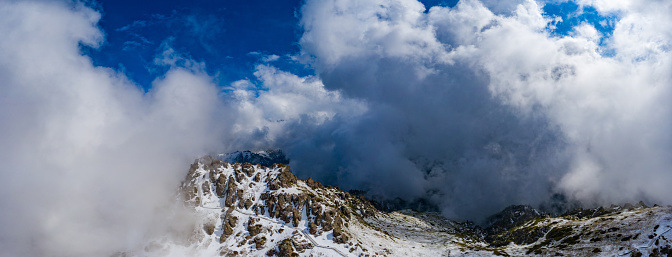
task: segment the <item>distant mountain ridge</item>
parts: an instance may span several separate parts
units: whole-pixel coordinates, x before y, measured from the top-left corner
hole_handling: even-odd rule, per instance
[[[248,150],[244,151],[236,151],[231,153],[223,154],[219,154],[217,157],[219,160],[230,163],[249,163],[253,165],[259,165],[267,167],[271,167],[275,164],[283,164],[287,165],[290,161],[286,156],[282,150],[277,150],[271,149],[269,150],[253,152]]]

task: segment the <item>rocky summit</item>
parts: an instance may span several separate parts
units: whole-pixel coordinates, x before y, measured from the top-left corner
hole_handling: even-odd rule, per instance
[[[436,212],[417,212],[409,210],[386,212],[378,210],[364,196],[356,196],[332,186],[325,186],[311,179],[299,180],[285,163],[268,164],[232,163],[222,161],[223,158],[203,157],[193,163],[184,182],[179,189],[179,200],[198,217],[184,240],[179,242],[166,236],[153,239],[141,249],[120,253],[119,256],[519,256],[672,256],[672,208],[659,206],[649,207],[642,204],[593,209],[578,209],[556,217],[542,213],[529,206],[511,206],[487,219],[485,228],[446,219]],[[235,156],[246,158],[244,153]]]

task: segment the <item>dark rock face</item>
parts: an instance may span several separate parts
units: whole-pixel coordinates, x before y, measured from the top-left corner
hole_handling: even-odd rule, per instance
[[[292,172],[289,166],[282,164],[275,164],[272,168],[280,168],[280,173],[275,179],[271,181],[267,181],[270,189],[273,190],[277,190],[281,188],[288,188],[295,184],[298,179]]]
[[[333,232],[334,242],[339,243],[347,243],[347,242],[349,238],[347,234],[343,233],[342,228],[341,226],[335,226],[333,230]]]
[[[310,187],[315,189],[320,188],[324,188],[324,187],[321,183],[317,182],[316,182],[311,178],[313,177],[309,177],[307,181],[306,180],[306,184]]]
[[[227,180],[225,176],[221,175],[215,180],[216,186],[216,192],[217,196],[222,197],[224,197],[227,186]]]
[[[203,228],[206,233],[206,234],[211,235],[213,234],[215,229],[215,225],[213,224],[205,224]]]
[[[236,189],[234,185],[236,183],[233,177],[234,176],[230,176],[227,183],[227,186],[225,204],[226,207],[230,207],[234,205],[233,204],[236,198]],[[220,177],[224,176],[223,173]]]
[[[256,153],[249,151],[238,151],[231,153],[219,156],[218,158],[223,161],[231,163],[249,163],[253,165],[257,164],[266,167],[271,167],[275,164],[289,164],[289,160],[281,150],[268,150],[261,153]]]
[[[295,252],[293,248],[293,246],[290,239],[286,239],[279,245],[278,250],[279,250],[278,255],[279,257],[283,257],[298,256],[298,253]]]
[[[550,216],[539,211],[527,205],[514,205],[506,208],[502,211],[489,217],[486,222],[487,226],[482,232],[485,236],[484,240],[494,247],[505,246],[512,242],[521,245],[534,243],[548,232],[549,228],[544,226],[540,227],[530,226],[523,228],[516,228],[530,221]]]
[[[547,226],[540,226],[538,227],[533,225],[533,226],[509,229],[500,233],[486,236],[485,239],[491,246],[496,247],[505,246],[510,243],[514,243],[520,245],[532,244],[545,236],[547,232],[551,229]]]
[[[233,234],[233,229],[237,224],[238,219],[236,216],[232,216],[231,213],[231,208],[230,210],[226,212],[226,213],[222,219],[223,227],[223,232],[221,237],[220,238],[220,242],[224,242],[229,236]]]
[[[256,249],[262,249],[266,243],[267,240],[266,237],[260,236],[259,237],[255,237],[254,240],[255,245]]]
[[[254,220],[251,216],[249,220],[248,219],[248,224],[247,229],[250,235],[250,236],[254,236],[258,235],[261,231],[262,227],[262,225],[258,224],[255,225],[255,218]]]
[[[304,240],[302,241],[294,240],[294,237],[292,240],[292,243],[294,247],[296,250],[297,251],[301,253],[305,252],[305,250],[314,248],[314,246],[309,242]]]
[[[438,207],[425,199],[417,199],[412,201],[408,201],[400,198],[388,199],[384,197],[380,196],[366,196],[372,199],[371,201],[374,206],[379,210],[387,212],[400,211],[398,210],[410,209],[417,212],[437,212],[441,210]],[[362,194],[362,191],[354,191],[361,194]]]
[[[550,215],[544,214],[533,208],[527,205],[513,205],[506,208],[502,211],[496,214],[491,216],[486,220],[485,233],[489,235],[494,235],[510,229],[523,224],[533,219],[545,217],[549,217]]]
[[[300,255],[294,250],[291,239],[285,239],[278,245],[277,249],[272,249],[268,252],[265,254],[268,256],[289,257],[295,257]]]

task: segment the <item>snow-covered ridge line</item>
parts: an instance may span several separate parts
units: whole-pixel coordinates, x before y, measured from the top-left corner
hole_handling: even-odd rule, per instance
[[[125,256],[490,256],[497,255],[520,256],[544,256],[558,254],[569,256],[640,256],[655,256],[672,250],[670,239],[666,237],[672,224],[672,207],[660,207],[632,206],[628,208],[581,210],[569,216],[557,217],[546,216],[526,206],[511,206],[501,213],[500,218],[513,226],[503,225],[485,234],[468,224],[447,220],[438,213],[421,213],[406,211],[388,213],[377,210],[364,198],[352,195],[335,187],[325,186],[310,179],[303,181],[293,175],[289,166],[275,163],[270,167],[245,163],[228,163],[212,157],[204,157],[195,161],[179,191],[185,205],[194,211],[198,220],[187,242],[173,242],[165,239],[159,240],[142,250],[131,252]],[[522,222],[512,222],[514,218],[526,217]]]
[[[281,150],[268,150],[264,151],[238,151],[225,154],[218,154],[217,157],[219,160],[230,163],[249,163],[254,165],[258,164],[262,166],[271,167],[275,164],[289,164],[289,160]]]

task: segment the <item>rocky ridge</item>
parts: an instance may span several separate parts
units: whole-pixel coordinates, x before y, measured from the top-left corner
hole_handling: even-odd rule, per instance
[[[222,245],[220,254],[234,256],[256,252],[262,252],[267,255],[290,256],[312,250],[316,247],[316,243],[312,241],[318,238],[333,244],[347,245],[336,251],[323,247],[328,252],[352,252],[356,250],[364,252],[362,246],[352,242],[350,235],[344,227],[373,213],[375,209],[363,198],[355,197],[334,187],[324,186],[309,179],[305,181],[298,180],[287,165],[274,163],[272,167],[242,163],[231,164],[209,157],[198,159],[191,167],[184,184],[180,189],[186,203],[196,209],[202,209],[205,213],[216,214],[210,210],[222,209],[220,216],[211,218],[203,225],[206,236],[216,236]]]
[[[224,162],[233,163],[243,163],[258,164],[267,167],[271,167],[275,164],[289,164],[289,160],[282,150],[270,149],[268,150],[255,152],[249,151],[237,151],[225,154],[221,154],[217,155],[217,159]]]
[[[367,199],[343,191],[336,187],[326,186],[312,180],[301,180],[292,174],[290,167],[284,164],[274,164],[270,167],[247,163],[228,163],[214,157],[204,157],[195,161],[179,191],[180,199],[200,217],[187,243],[178,244],[165,240],[157,240],[140,251],[130,252],[125,256],[494,256],[665,256],[672,253],[672,208],[659,206],[649,207],[642,204],[591,209],[577,209],[558,217],[553,217],[528,206],[511,206],[490,218],[485,228],[446,219],[436,212],[418,212],[407,210],[392,212],[378,211]]]

